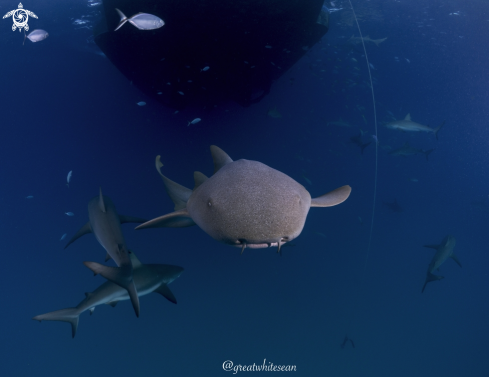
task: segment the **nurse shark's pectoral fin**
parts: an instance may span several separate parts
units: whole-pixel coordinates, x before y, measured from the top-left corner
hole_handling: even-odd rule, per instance
[[[108,280],[118,285],[127,290],[134,309],[137,317],[139,317],[140,310],[139,299],[134,282],[132,278],[132,266],[116,267],[111,267],[105,266],[95,262],[84,262],[84,265],[94,272],[94,276],[95,275],[99,274]]]
[[[345,201],[349,196],[351,192],[351,188],[349,185],[345,185],[319,197],[311,199],[311,203],[310,207],[328,207],[337,205]]]
[[[148,220],[137,217],[119,215],[120,222],[121,224],[130,223],[144,223],[148,221]]]
[[[148,228],[169,227],[187,227],[195,225],[195,223],[190,216],[186,208],[156,218],[151,220],[136,227],[135,230]]]
[[[214,174],[223,166],[229,163],[233,162],[233,161],[228,154],[218,147],[214,145],[213,144],[210,148],[214,164]]]
[[[175,304],[177,304],[177,302],[176,298],[169,288],[168,288],[167,284],[162,284],[161,286],[154,290],[155,293],[159,293],[160,294],[171,302]]]
[[[66,245],[64,248],[65,249],[72,243],[82,236],[92,232],[90,222],[87,222],[71,239]]]

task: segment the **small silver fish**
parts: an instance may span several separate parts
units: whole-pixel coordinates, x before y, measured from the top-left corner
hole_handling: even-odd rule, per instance
[[[200,122],[201,120],[201,118],[195,118],[195,119],[189,122],[188,121],[188,126],[192,125],[190,124],[194,125]]]
[[[74,213],[70,212],[67,212],[65,213],[66,215],[72,217],[70,216],[74,216]]]
[[[146,102],[142,101],[141,101],[136,104],[139,106],[145,106],[146,104]]]
[[[207,71],[211,68],[208,66],[207,66],[203,68],[202,67],[201,72],[203,72]]]
[[[35,43],[43,40],[47,38],[49,35],[47,32],[41,29],[36,29],[27,35],[25,35],[24,41],[23,45],[25,42],[25,40],[26,38]]]
[[[27,196],[26,199],[33,199],[33,196]]]
[[[67,182],[66,184],[69,188],[69,184],[72,176],[72,171],[69,171],[68,175],[67,176]]]
[[[180,95],[184,95],[184,93],[182,91],[178,91],[178,92]]]
[[[121,18],[119,23],[115,30],[116,31],[123,26],[126,22],[130,23],[140,30],[154,30],[160,28],[165,24],[163,20],[156,16],[150,14],[144,13],[138,13],[128,18],[118,9],[116,8],[117,12]]]
[[[68,235],[66,233],[62,235],[60,239],[61,242],[64,238],[65,240],[65,237]]]

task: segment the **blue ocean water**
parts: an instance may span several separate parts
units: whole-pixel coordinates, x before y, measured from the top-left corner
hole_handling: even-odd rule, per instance
[[[189,109],[175,113],[142,94],[99,51],[91,39],[98,8],[85,1],[48,1],[23,3],[40,17],[28,19],[30,27],[49,30],[48,40],[22,45],[23,33],[11,31],[12,18],[2,20],[0,34],[2,84],[0,88],[2,121],[0,143],[2,182],[0,187],[2,260],[0,331],[2,356],[1,376],[181,376],[234,374],[222,368],[227,359],[237,365],[295,365],[294,376],[489,376],[489,354],[487,224],[489,217],[487,161],[488,70],[487,33],[489,23],[488,4],[484,1],[377,1],[353,2],[364,37],[386,40],[378,44],[366,41],[375,93],[378,124],[376,133],[370,84],[363,48],[350,39],[359,36],[348,1],[325,2],[331,12],[329,33],[273,85],[270,94],[257,104],[245,109],[231,102],[212,110]],[[105,281],[95,276],[81,263],[88,260],[102,262],[105,252],[92,234],[85,236],[63,251],[64,245],[88,219],[87,203],[102,188],[121,214],[151,219],[174,210],[154,165],[155,155],[161,155],[164,175],[187,187],[193,187],[193,171],[212,175],[212,161],[208,146],[216,144],[236,160],[243,158],[262,162],[296,179],[315,197],[348,183],[353,189],[349,200],[333,208],[311,208],[303,233],[277,256],[276,249],[241,250],[218,243],[197,227],[134,230],[134,224],[123,225],[126,242],[143,263],[174,264],[186,270],[169,286],[179,302],[176,306],[155,293],[141,298],[141,318],[136,318],[129,301],[97,307],[93,314],[82,313],[76,337],[72,339],[68,323],[32,321],[36,315],[74,306]],[[422,245],[439,243],[450,233],[457,239],[456,253],[463,267],[449,260],[436,273],[445,279],[430,283],[421,294],[427,268],[435,251]],[[438,135],[390,130],[383,125],[410,113],[414,121],[435,127],[446,121]],[[373,204],[376,156],[375,142],[363,151],[349,140],[363,131],[365,143],[378,137],[378,176],[375,208]],[[423,150],[434,149],[427,160],[423,154],[403,157],[388,154],[406,143]],[[1,15],[17,7],[17,3],[1,0]],[[391,211],[386,204],[396,200],[403,209],[400,213]],[[356,346],[340,348],[346,334]],[[198,116],[203,121],[187,127],[187,123]],[[282,116],[274,118],[267,114],[274,108]],[[65,176],[74,171],[68,188]],[[349,126],[330,123],[341,120]]]

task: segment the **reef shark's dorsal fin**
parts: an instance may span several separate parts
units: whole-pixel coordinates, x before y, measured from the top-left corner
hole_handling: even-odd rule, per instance
[[[99,204],[99,208],[104,214],[106,211],[106,209],[103,198],[101,187],[99,189],[99,201],[98,206]]]
[[[193,190],[195,190],[203,183],[209,178],[202,173],[198,171],[195,171],[194,174],[194,180],[195,184]]]
[[[161,173],[160,169],[163,165],[160,160],[160,155],[156,156],[155,164],[156,168],[162,179],[164,183],[166,192],[170,197],[174,204],[174,210],[177,211],[186,208],[187,202],[193,191],[171,180],[166,177]]]
[[[212,156],[214,165],[214,174],[221,168],[225,165],[234,161],[224,151],[218,147],[212,144],[210,148]]]
[[[142,264],[133,251],[129,251],[129,254],[133,268],[134,269],[138,268],[142,266]]]
[[[72,243],[84,235],[92,232],[90,222],[87,222],[72,238],[66,245],[64,248],[65,249]]]
[[[328,207],[337,205],[345,201],[349,196],[351,192],[351,188],[349,185],[345,185],[319,197],[311,199],[311,203],[310,207]]]
[[[411,117],[409,112],[404,119],[406,121],[411,121]]]
[[[136,217],[121,215],[119,215],[120,222],[121,224],[130,223],[143,223],[147,221],[148,220]]]
[[[424,245],[424,247],[429,248],[431,248],[436,250],[441,246],[439,245],[430,244],[428,245]]]
[[[177,302],[176,298],[166,284],[162,284],[161,286],[154,290],[155,293],[159,293],[160,294],[171,302],[176,304]]]
[[[454,252],[452,252],[450,256],[461,268],[462,266],[459,260]]]
[[[162,227],[186,227],[195,225],[195,223],[190,216],[186,208],[155,218],[149,221],[136,227],[135,229],[155,228]]]

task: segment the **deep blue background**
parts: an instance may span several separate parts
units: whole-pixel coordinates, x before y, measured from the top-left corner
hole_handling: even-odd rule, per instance
[[[176,114],[144,97],[89,43],[90,29],[76,29],[71,20],[93,11],[85,2],[31,1],[23,5],[40,17],[29,21],[30,27],[47,29],[51,36],[40,43],[22,42],[23,34],[11,31],[11,19],[2,20],[0,32],[1,111],[0,148],[1,175],[0,198],[2,269],[0,289],[1,374],[7,376],[100,376],[131,375],[160,376],[221,375],[225,359],[237,364],[270,363],[298,366],[295,375],[308,376],[489,376],[488,230],[489,210],[487,162],[489,158],[487,41],[489,17],[486,1],[401,1],[374,1],[357,4],[363,34],[375,39],[389,37],[379,46],[366,44],[372,66],[378,118],[378,185],[371,248],[368,248],[374,191],[375,149],[369,145],[363,155],[348,139],[363,130],[375,134],[372,100],[363,50],[346,42],[359,31],[345,22],[346,11],[332,13],[330,32],[291,71],[286,73],[262,102],[244,110],[233,103],[212,110],[190,109]],[[154,168],[154,157],[161,153],[164,175],[190,188],[194,169],[212,174],[211,143],[222,147],[234,160],[243,158],[261,161],[303,183],[314,198],[347,183],[354,189],[350,198],[338,207],[311,210],[302,235],[279,258],[274,249],[248,250],[241,256],[239,250],[217,243],[197,227],[133,231],[133,225],[123,225],[127,243],[143,263],[165,263],[183,266],[185,271],[170,287],[179,301],[175,306],[156,294],[141,298],[141,317],[137,320],[129,303],[97,308],[92,316],[82,313],[76,338],[71,340],[69,324],[31,321],[32,316],[75,305],[104,281],[82,266],[85,259],[102,262],[105,252],[90,234],[63,251],[62,233],[69,239],[87,220],[87,202],[102,188],[122,214],[150,218],[171,212],[173,207]],[[450,259],[441,268],[442,281],[429,284],[422,295],[421,290],[433,251],[422,245],[439,243],[447,234],[454,234],[462,270]],[[387,129],[381,125],[390,120],[389,110],[400,120],[409,112],[414,120],[434,127],[447,120],[437,142],[432,134],[408,134]],[[422,154],[406,158],[389,156],[387,147],[397,148],[407,141],[421,149],[436,148],[427,162]],[[393,214],[384,204],[397,199],[405,212]],[[0,15],[16,7],[16,2],[0,0]],[[346,332],[355,342],[356,348],[339,348]],[[326,124],[341,118],[353,126],[349,128]],[[277,120],[266,115],[273,106],[283,115]],[[69,170],[74,172],[69,188],[64,184]],[[186,127],[195,116],[203,119],[198,125]],[[349,8],[348,2],[335,1],[336,7]]]

